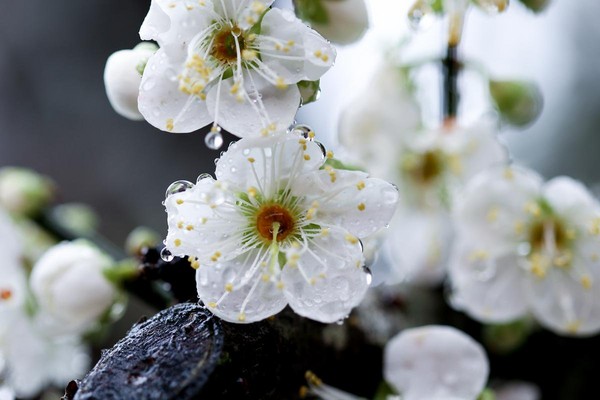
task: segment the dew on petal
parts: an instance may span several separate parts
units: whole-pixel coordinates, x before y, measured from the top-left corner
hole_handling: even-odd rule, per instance
[[[184,192],[194,186],[191,182],[184,180],[178,180],[169,185],[169,186],[166,191],[165,196],[167,198],[172,195],[179,193]]]

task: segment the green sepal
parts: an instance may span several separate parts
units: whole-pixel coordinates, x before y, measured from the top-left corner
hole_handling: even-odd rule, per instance
[[[389,396],[393,396],[397,395],[397,394],[393,388],[385,381],[381,381],[373,398],[373,400],[387,400]]]
[[[328,158],[325,162],[323,167],[320,168],[324,170],[324,166],[329,166],[335,169],[340,170],[356,171],[367,172],[362,168],[354,165],[348,164],[346,164],[339,160],[334,158]]]
[[[119,262],[108,268],[103,269],[102,273],[107,280],[116,285],[119,286],[125,281],[130,280],[134,278],[139,274],[138,265],[137,261],[133,259],[126,259]]]
[[[547,7],[550,2],[550,0],[519,0],[525,7],[534,12],[538,13],[542,11]]]
[[[491,389],[489,388],[485,388],[482,392],[477,398],[477,400],[495,400],[496,398],[495,392]]]
[[[533,323],[528,319],[521,319],[509,323],[501,324],[493,324],[485,325],[483,329],[483,341],[488,349],[496,353],[501,354],[506,354],[511,352],[523,345],[533,330]]]

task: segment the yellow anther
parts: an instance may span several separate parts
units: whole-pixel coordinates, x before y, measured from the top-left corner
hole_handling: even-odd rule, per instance
[[[184,223],[181,221],[177,223],[177,227],[180,229],[183,229]]]
[[[316,278],[311,278],[309,281],[310,285],[315,285],[316,283]]]
[[[284,289],[284,283],[280,281],[276,284],[277,289],[281,290]]]
[[[184,203],[184,200],[182,199],[177,199],[176,202],[176,204],[180,205]]]
[[[217,307],[217,303],[215,302],[210,302],[207,304],[209,308],[215,308]]]
[[[261,278],[263,282],[268,282],[270,279],[270,275],[268,274],[263,274]]]
[[[364,181],[359,181],[356,185],[356,186],[358,190],[362,190],[365,188],[365,184]]]
[[[487,260],[489,257],[489,253],[484,250],[474,250],[469,256],[469,260],[470,262],[483,261]]]
[[[321,231],[321,236],[325,237],[329,235],[330,229],[328,228],[322,228]]]
[[[359,242],[358,238],[350,234],[346,234],[345,239],[347,241],[352,244],[357,244]]]
[[[510,180],[514,179],[514,174],[513,170],[510,167],[506,167],[504,171],[503,176],[506,180]]]
[[[299,398],[303,399],[307,397],[309,389],[305,386],[301,386],[300,390],[299,391]]]
[[[500,211],[498,207],[493,207],[489,209],[489,210],[486,217],[488,221],[488,222],[492,223],[496,221],[498,218]]]
[[[230,91],[231,94],[236,94],[239,90],[239,83],[236,82],[231,86]]]
[[[189,11],[193,10],[194,7],[192,5],[188,5],[187,4],[186,9]]]
[[[326,275],[325,273],[321,273],[317,276],[319,276],[319,278],[324,279],[326,279]]]
[[[187,231],[192,231],[194,228],[194,226],[192,225],[187,225],[186,228]]]
[[[246,320],[246,315],[244,313],[240,313],[238,316],[238,321],[243,322]]]
[[[257,58],[257,52],[253,50],[244,49],[241,54],[243,59],[246,61],[251,61]]]
[[[249,197],[254,197],[252,198],[256,197],[257,193],[257,189],[253,187],[251,187],[248,189],[248,193]]]
[[[304,154],[303,158],[305,159],[303,160],[309,161],[311,158],[309,154]]]
[[[221,256],[222,255],[221,252],[217,251],[218,252],[215,252],[211,258],[211,261],[215,262],[218,261],[218,260]]]
[[[181,246],[182,242],[180,239],[175,239],[174,241],[174,245],[177,247]]]
[[[288,85],[287,85],[282,77],[277,77],[276,79],[275,86],[279,89],[286,89]]]
[[[333,151],[329,150],[326,152],[326,156],[328,159],[332,159],[334,156],[334,155]]]
[[[174,128],[174,120],[172,118],[168,118],[166,122],[166,130],[170,132],[172,132]]]
[[[570,322],[566,325],[566,329],[568,333],[574,334],[578,332],[581,327],[581,321],[577,320],[575,320]]]
[[[314,218],[314,214],[315,214],[317,210],[315,208],[311,208],[307,210],[306,217],[307,220],[310,220]]]
[[[314,131],[310,131],[308,132],[308,136],[310,139],[314,139],[315,137],[316,136]]]
[[[595,235],[600,235],[600,218],[594,218],[591,223],[591,225],[589,229],[590,234]]]
[[[534,202],[529,202],[525,204],[524,210],[529,213],[531,214],[535,217],[539,217],[541,214],[541,210],[540,205]]]
[[[565,236],[568,240],[572,240],[576,239],[577,235],[577,231],[576,230],[572,228],[569,228],[565,230]]]
[[[207,220],[207,218],[204,218],[204,217],[200,219],[201,224],[206,224]]]
[[[313,373],[310,371],[306,371],[305,375],[305,379],[312,385],[317,386],[321,386],[323,383],[321,379]]]
[[[225,291],[228,292],[232,292],[233,290],[233,284],[231,283],[227,283],[225,286]]]
[[[170,8],[175,8],[177,4],[175,3],[171,3],[167,6]]]
[[[249,158],[247,159],[250,163],[254,163],[256,161],[255,158],[251,157],[247,157]]]
[[[590,289],[592,285],[592,280],[590,276],[586,274],[582,276],[580,280],[581,284],[582,285],[584,289]]]
[[[359,203],[357,207],[359,211],[364,211],[366,207],[364,203],[360,202],[362,203]]]
[[[198,269],[200,267],[200,263],[198,261],[194,261],[190,263],[191,267],[194,269]]]
[[[562,268],[570,266],[573,257],[571,252],[569,251],[564,251],[564,252],[556,257],[555,257],[553,261],[555,266]]]
[[[515,224],[514,229],[516,234],[519,235],[523,233],[525,229],[525,224],[521,221],[516,221]]]

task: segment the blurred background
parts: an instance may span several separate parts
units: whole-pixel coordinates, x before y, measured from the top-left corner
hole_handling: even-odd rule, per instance
[[[150,0],[89,0],[84,2],[31,0],[26,2],[9,2],[0,17],[0,166],[17,165],[30,167],[53,178],[58,184],[62,201],[78,201],[90,204],[101,215],[101,231],[119,245],[132,228],[144,224],[166,233],[165,213],[160,203],[168,184],[179,179],[194,180],[201,172],[213,172],[213,162],[220,152],[205,148],[203,134],[166,134],[143,122],[133,122],[116,115],[107,100],[102,79],[106,58],[114,51],[135,46],[139,41],[137,32],[149,7]],[[600,66],[600,26],[597,22],[600,6],[597,0],[555,0],[541,15],[535,16],[516,2],[502,15],[491,17],[475,10],[469,13],[461,51],[466,58],[477,60],[496,77],[532,79],[540,85],[546,106],[539,120],[524,131],[506,131],[504,136],[515,159],[538,170],[548,177],[561,174],[571,175],[593,186],[600,178],[600,170],[595,167],[600,140],[596,128],[600,122],[600,80],[596,79]],[[365,86],[383,51],[406,36],[410,31],[405,17],[410,1],[368,0],[372,28],[361,42],[339,49],[336,65],[323,79],[320,101],[303,107],[297,120],[310,124],[328,147],[335,149],[338,113]],[[442,54],[442,29],[432,25],[406,48],[406,60]],[[464,93],[461,113],[474,115],[486,109],[479,98]]]

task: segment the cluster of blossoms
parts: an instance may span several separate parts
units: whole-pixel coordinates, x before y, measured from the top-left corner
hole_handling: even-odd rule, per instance
[[[384,246],[389,259],[393,261],[393,275],[388,278],[388,283],[400,280],[423,284],[438,284],[444,278],[453,235],[451,213],[454,199],[464,184],[479,171],[507,161],[506,151],[496,138],[496,122],[486,117],[467,126],[457,123],[450,123],[434,129],[422,128],[420,108],[411,94],[405,72],[390,64],[384,64],[376,73],[368,90],[348,106],[341,116],[339,127],[340,140],[356,163],[374,173],[389,180],[398,186],[402,197],[396,214],[387,235]]]
[[[169,231],[166,243],[167,248],[173,255],[190,257],[193,266],[197,268],[197,284],[199,297],[216,314],[225,320],[239,322],[254,322],[278,313],[288,304],[299,314],[323,322],[332,322],[345,318],[353,307],[360,302],[369,285],[370,276],[364,269],[361,239],[372,234],[387,224],[395,209],[398,193],[393,185],[360,172],[334,169],[325,161],[333,155],[310,137],[305,138],[294,133],[284,133],[271,137],[243,139],[231,145],[216,163],[216,179],[202,174],[195,185],[188,182],[176,182],[170,189],[165,203],[168,214]]]
[[[51,384],[61,388],[74,377],[81,377],[89,366],[88,350],[82,338],[85,333],[95,328],[104,314],[109,310],[115,299],[116,289],[104,277],[103,270],[112,266],[112,261],[93,246],[83,241],[66,242],[52,246],[52,240],[36,241],[36,236],[23,212],[33,212],[47,194],[38,184],[45,183],[45,178],[28,171],[8,168],[0,171],[0,239],[4,247],[2,264],[0,268],[0,362],[0,391],[6,399],[32,397]],[[20,182],[15,186],[8,185],[7,182]]]

